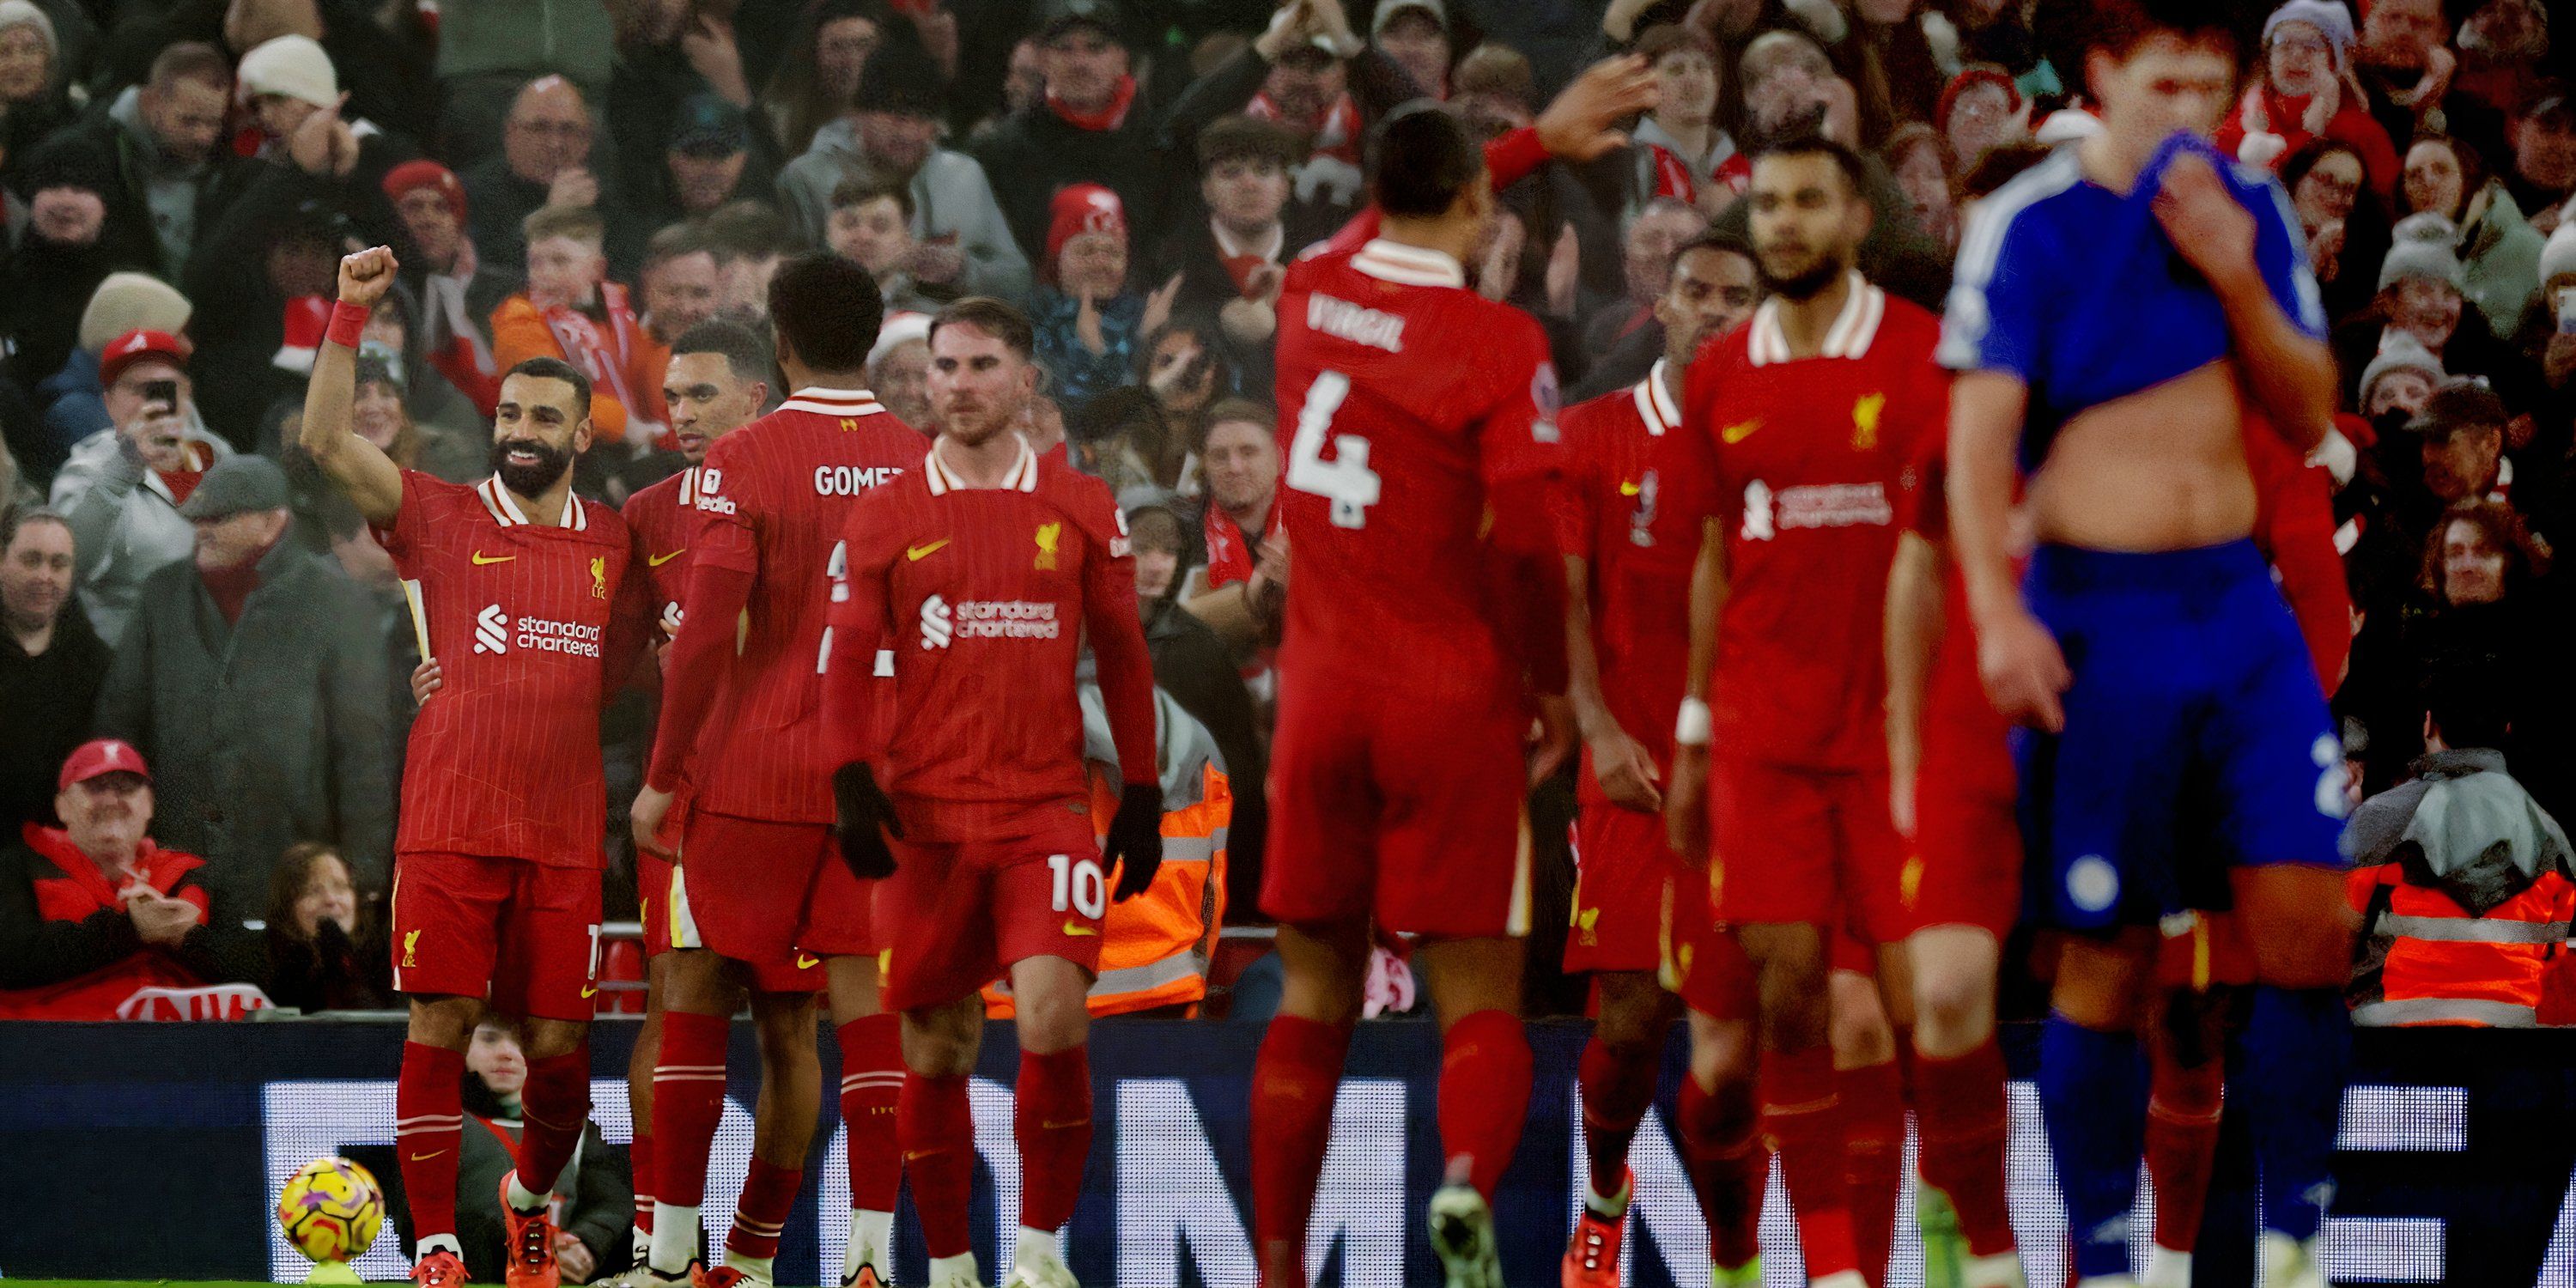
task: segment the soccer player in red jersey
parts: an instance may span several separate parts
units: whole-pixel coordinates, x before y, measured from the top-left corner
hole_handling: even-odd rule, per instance
[[[1578,1066],[1590,1186],[1560,1274],[1566,1288],[1615,1288],[1630,1194],[1627,1148],[1654,1094],[1669,1031],[1688,1000],[1695,1050],[1749,1041],[1750,981],[1738,949],[1700,915],[1705,877],[1674,862],[1660,823],[1662,771],[1681,694],[1687,631],[1687,585],[1640,565],[1658,501],[1643,483],[1658,440],[1680,429],[1684,370],[1703,340],[1730,331],[1750,316],[1759,292],[1751,248],[1732,236],[1708,233],[1679,248],[1654,312],[1665,331],[1665,355],[1642,382],[1568,409],[1560,422],[1568,454],[1568,692],[1586,748],[1573,841],[1579,872],[1563,968],[1592,975],[1598,992],[1596,1028]],[[1717,1284],[1734,1284],[1754,1262],[1753,1227],[1761,1196],[1749,1168],[1758,1158],[1748,1085],[1732,1107],[1716,1100],[1717,1085],[1694,1078],[1683,1088],[1676,1124],[1711,1230]]]
[[[695,325],[675,339],[662,390],[686,469],[632,495],[623,509],[665,639],[677,633],[695,523],[696,490],[700,471],[712,442],[757,417],[768,400],[769,346],[737,323],[719,318]],[[653,1142],[654,1078],[659,1057],[668,957],[676,927],[695,924],[687,915],[685,894],[674,886],[670,861],[639,848],[636,854],[639,911],[648,963],[646,1013],[635,1040],[628,1071],[635,1206],[634,1265],[647,1266],[656,1195]]]
[[[1715,517],[1718,591],[1696,609],[1665,815],[1672,842],[1685,856],[1710,854],[1714,915],[1731,926],[1757,970],[1766,1124],[1797,1207],[1807,1272],[1817,1284],[1857,1288],[1864,1280],[1844,1191],[1842,1126],[1828,1024],[1827,943],[1836,928],[1871,946],[1902,940],[1896,874],[1902,857],[1889,818],[1883,725],[1883,600],[1896,537],[1895,507],[1916,439],[1936,428],[1945,404],[1933,316],[1872,286],[1852,268],[1871,219],[1859,159],[1841,146],[1813,137],[1767,146],[1754,159],[1750,195],[1754,244],[1770,297],[1749,323],[1701,355],[1690,372],[1683,433],[1667,436],[1660,451],[1658,548],[1667,560],[1702,554],[1702,522]],[[1881,951],[1881,987],[1901,1002],[1902,957]],[[1752,1076],[1740,1058],[1721,1072],[1737,1080]]]
[[[665,1041],[656,1073],[657,1228],[650,1268],[658,1279],[687,1275],[700,1288],[725,1288],[746,1278],[766,1284],[780,1233],[794,1201],[819,1100],[813,1005],[828,960],[849,976],[839,993],[868,1012],[843,1029],[846,1073],[882,1093],[893,1088],[894,1021],[877,1013],[867,890],[837,858],[821,699],[829,613],[847,514],[863,494],[915,466],[923,440],[864,392],[863,369],[882,314],[873,279],[851,260],[816,251],[784,263],[767,287],[778,365],[796,392],[775,411],[715,443],[698,475],[691,567],[680,628],[670,647],[655,751],[631,816],[638,846],[676,862],[700,944],[676,950],[666,985]],[[692,1267],[708,1153],[722,1109],[724,1051],[736,984],[748,990],[761,1047],[766,1107],[721,1269]],[[852,1147],[860,1206],[885,1216],[854,1268],[883,1281],[896,1177],[890,1141],[869,1139],[880,1116],[861,1106]],[[660,831],[675,794],[685,782],[692,800],[681,845],[668,848]]]
[[[370,523],[411,589],[426,656],[444,656],[445,680],[410,732],[391,916],[396,987],[410,995],[410,1023],[396,1095],[397,1144],[420,1254],[412,1277],[427,1288],[463,1284],[454,1217],[463,1051],[485,1006],[518,1018],[529,1065],[516,1170],[501,1185],[509,1237],[507,1279],[514,1288],[551,1288],[557,1277],[546,1194],[577,1146],[589,1108],[588,1026],[597,953],[604,795],[597,725],[601,703],[638,658],[650,621],[641,577],[629,577],[630,536],[615,512],[571,495],[570,464],[590,443],[587,378],[560,360],[531,359],[504,375],[494,427],[494,477],[468,488],[402,469],[351,430],[356,343],[368,312],[395,280],[393,253],[375,247],[342,260],[337,307],[311,377],[299,444]]]
[[[932,1288],[969,1288],[978,1282],[967,1212],[976,1156],[967,1085],[981,1040],[983,984],[1008,977],[1021,1053],[1014,1126],[1022,1164],[1021,1224],[1006,1285],[1074,1288],[1055,1239],[1073,1213],[1091,1138],[1086,1004],[1112,884],[1122,900],[1149,887],[1162,855],[1151,670],[1135,607],[1134,564],[1122,515],[1104,484],[1035,449],[1011,428],[1036,389],[1032,328],[1023,313],[994,299],[969,297],[946,306],[933,323],[928,393],[940,436],[903,476],[873,489],[849,513],[844,580],[834,589],[825,685],[842,847],[855,872],[876,879],[874,921],[889,949],[883,1002],[901,1015],[904,1064],[897,1133],[931,1262]],[[1125,785],[1103,849],[1093,836],[1075,666],[1087,637]],[[892,629],[892,715],[874,705],[880,639]]]
[[[1272,771],[1275,810],[1262,903],[1278,921],[1285,993],[1256,1065],[1251,1103],[1257,1255],[1270,1288],[1304,1288],[1307,1227],[1352,1024],[1360,1008],[1373,927],[1419,936],[1416,957],[1444,1029],[1439,1118],[1448,1182],[1432,1200],[1431,1241],[1457,1288],[1500,1285],[1489,1199],[1517,1144],[1530,1084],[1530,1053],[1516,1011],[1527,921],[1526,694],[1562,692],[1565,572],[1549,495],[1564,464],[1546,339],[1532,318],[1468,290],[1464,269],[1496,204],[1483,158],[1454,119],[1420,104],[1389,115],[1373,139],[1370,186],[1382,231],[1357,251],[1323,253],[1292,266],[1279,306],[1278,389],[1290,457],[1280,501],[1296,564],[1279,667],[1280,708]]]

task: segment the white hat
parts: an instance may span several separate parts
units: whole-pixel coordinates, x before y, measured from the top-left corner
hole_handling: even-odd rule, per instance
[[[2576,274],[2576,201],[2571,201],[2569,209],[2561,212],[2559,225],[2545,243],[2539,262],[2538,279],[2544,287],[2560,276]]]
[[[2034,141],[2043,146],[2054,147],[2064,143],[2088,139],[2104,132],[2105,127],[2098,117],[2080,109],[2066,108],[2052,113],[2038,124],[2033,134]]]
[[[2374,357],[2364,368],[2357,390],[2361,403],[2367,407],[2374,386],[2386,375],[2401,371],[2416,371],[2437,387],[2447,378],[2442,362],[2411,334],[2391,328],[2384,331],[2380,345]]]
[[[243,55],[238,68],[239,81],[253,94],[278,94],[321,107],[333,107],[339,103],[339,88],[333,64],[324,49],[311,38],[291,33],[268,40]]]
[[[2302,23],[2316,28],[2327,40],[2336,70],[2343,70],[2356,38],[2352,17],[2344,6],[2331,0],[2287,0],[2268,17],[2263,28],[2263,43],[2268,46],[2279,27],[2291,23]]]
[[[0,32],[19,25],[32,25],[38,30],[50,54],[59,59],[60,53],[59,38],[51,17],[30,0],[0,0]]]
[[[2457,254],[2457,228],[2448,220],[2436,213],[2422,212],[2400,221],[2393,231],[2393,244],[2380,268],[2376,289],[2384,291],[2402,281],[2416,277],[2442,282],[2456,291],[2466,291],[2465,271]]]
[[[867,356],[866,364],[871,370],[885,357],[901,345],[913,341],[927,341],[932,321],[929,315],[913,311],[899,311],[887,315],[883,320],[878,338]]]
[[[1444,5],[1441,0],[1382,0],[1371,21],[1371,38],[1379,37],[1399,14],[1412,10],[1425,11],[1444,33],[1449,29]]]
[[[102,353],[115,340],[133,331],[159,331],[175,335],[185,332],[194,309],[187,296],[156,278],[140,272],[120,271],[108,274],[95,289],[82,314],[77,332],[81,349]]]

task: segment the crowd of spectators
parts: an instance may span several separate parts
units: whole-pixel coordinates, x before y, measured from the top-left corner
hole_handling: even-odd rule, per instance
[[[1130,511],[1157,680],[1221,745],[1237,795],[1231,868],[1238,921],[1256,907],[1270,672],[1291,561],[1275,525],[1281,466],[1270,351],[1285,266],[1359,212],[1366,131],[1397,103],[1436,97],[1488,138],[1527,124],[1582,67],[1625,51],[1652,69],[1658,94],[1621,147],[1591,163],[1552,162],[1507,192],[1475,286],[1541,319],[1570,398],[1622,390],[1665,354],[1660,302],[1686,285],[1748,310],[1759,285],[1750,255],[1717,256],[1677,284],[1675,251],[1709,230],[1744,233],[1748,143],[1816,129],[1864,151],[1876,217],[1862,267],[1894,291],[1937,309],[1973,202],[2086,128],[2079,0],[605,0],[0,0],[0,725],[0,998],[53,987],[118,948],[314,1010],[383,1002],[381,919],[417,651],[391,560],[292,444],[340,253],[390,244],[402,278],[365,329],[355,426],[404,465],[463,482],[487,471],[495,373],[530,355],[566,358],[594,381],[596,442],[575,475],[581,492],[614,503],[682,466],[661,385],[672,339],[711,316],[763,325],[764,284],[783,255],[820,246],[866,266],[892,310],[867,369],[887,407],[925,428],[926,312],[968,293],[1023,303],[1049,379],[1024,431],[1107,480]],[[2552,548],[2576,537],[2576,103],[2541,0],[2287,0],[2244,12],[2246,79],[2218,145],[2281,178],[2333,320],[2348,450],[2328,454],[2356,639],[2335,706],[2367,792],[2397,784],[2427,748],[2424,674],[2474,665],[2499,676],[2513,775],[2554,815],[2576,805],[2576,684],[2550,653],[2575,604]],[[630,697],[603,718],[612,793],[632,794],[651,715]],[[77,747],[117,746],[139,766],[76,780]],[[631,897],[622,838],[609,837],[611,902]]]

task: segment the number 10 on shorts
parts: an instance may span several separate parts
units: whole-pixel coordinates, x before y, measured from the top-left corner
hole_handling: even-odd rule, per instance
[[[1090,857],[1074,859],[1069,854],[1049,855],[1047,860],[1052,878],[1052,907],[1059,913],[1071,911],[1087,919],[1098,920],[1105,914],[1107,899],[1104,873],[1098,861]]]

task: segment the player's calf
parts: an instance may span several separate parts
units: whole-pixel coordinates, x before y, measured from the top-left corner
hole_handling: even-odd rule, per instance
[[[1936,926],[1917,931],[1907,942],[1916,1010],[1913,1091],[1920,1138],[1919,1170],[1931,1201],[1948,1203],[1971,1258],[1983,1260],[2009,1257],[2015,1244],[2006,1198],[2004,1161],[2009,1129],[2004,1096],[2005,1068],[1993,1031],[2000,948],[1992,932],[1970,926]]]
[[[1633,1137],[1655,1093],[1664,1046],[1680,1002],[1645,972],[1607,972],[1594,977],[1599,993],[1598,1017],[1578,1067],[1588,1174],[1584,1203],[1560,1270],[1565,1288],[1613,1288],[1633,1183],[1627,1159]]]

